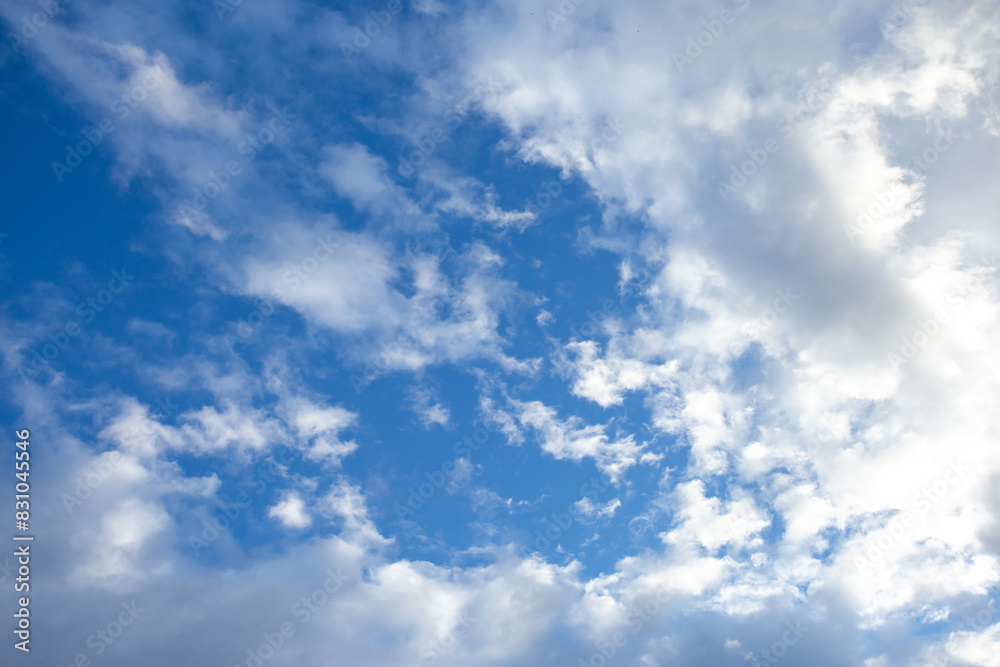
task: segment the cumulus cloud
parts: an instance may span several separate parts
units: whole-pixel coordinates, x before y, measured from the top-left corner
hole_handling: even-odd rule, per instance
[[[286,527],[300,529],[308,527],[312,520],[306,509],[305,505],[301,497],[294,493],[291,493],[278,503],[268,509],[268,517],[273,518],[279,521]]]

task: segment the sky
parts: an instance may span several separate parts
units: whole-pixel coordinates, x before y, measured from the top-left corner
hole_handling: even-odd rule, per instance
[[[0,115],[3,119],[0,243],[0,497],[14,538],[17,442],[30,432],[30,652],[17,649],[16,541],[0,550],[3,665],[295,667],[651,667],[1000,665],[1000,350],[1000,226],[1000,4],[986,0],[648,2],[583,0],[174,1],[0,0]]]

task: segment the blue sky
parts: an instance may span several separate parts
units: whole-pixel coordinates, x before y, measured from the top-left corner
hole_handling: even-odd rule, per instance
[[[397,665],[1000,665],[1000,547],[996,410],[1000,300],[996,287],[999,17],[993,2],[861,3],[444,2],[320,3],[257,0],[162,4],[0,0],[4,207],[0,260],[1,418],[13,447],[15,429],[31,429],[34,535],[31,654],[3,645],[4,665]],[[16,606],[9,571],[0,569],[4,609]],[[16,479],[1,475],[0,492],[10,498]]]

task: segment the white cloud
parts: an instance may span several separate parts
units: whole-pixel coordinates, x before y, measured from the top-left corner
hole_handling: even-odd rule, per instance
[[[614,439],[608,436],[605,425],[588,425],[577,416],[560,421],[555,410],[537,401],[512,403],[516,418],[523,426],[530,427],[538,436],[541,449],[557,459],[566,459],[578,462],[585,458],[592,458],[600,469],[614,482],[620,482],[628,468],[638,463],[655,460],[656,456],[644,451],[644,445],[637,445],[631,435]]]
[[[573,504],[574,511],[577,515],[591,518],[605,518],[614,516],[615,512],[621,505],[621,501],[617,498],[613,499],[602,505],[594,503],[590,498],[584,497]]]
[[[430,428],[435,425],[447,428],[450,424],[451,418],[450,411],[438,399],[434,392],[424,387],[417,387],[410,390],[409,394],[412,410],[418,415],[424,428]]]
[[[154,552],[155,545],[172,523],[170,517],[161,505],[130,498],[126,500],[116,509],[105,514],[95,526],[88,526],[73,536],[71,541],[80,557],[68,578],[74,584],[84,586],[106,587],[113,590],[128,590],[144,583],[148,577],[169,575],[173,569],[172,560],[161,552]]]
[[[678,504],[677,510],[679,518],[678,527],[664,534],[663,538],[665,542],[678,548],[700,547],[714,554],[721,546],[732,545],[738,548],[751,548],[762,544],[762,540],[753,537],[770,524],[770,520],[755,504],[751,498],[742,497],[725,504],[718,499],[705,496],[705,484],[700,480],[694,480],[678,486],[676,493]]]
[[[288,494],[278,503],[268,509],[267,516],[278,520],[286,527],[291,528],[302,529],[307,527],[312,523],[312,519],[307,510],[304,502],[300,496],[294,492]]]
[[[460,265],[458,278],[447,278],[436,255],[400,255],[367,234],[317,228],[313,233],[294,227],[283,234],[283,240],[246,262],[247,288],[253,294],[276,299],[304,314],[308,318],[342,335],[361,336],[353,340],[352,353],[375,367],[376,374],[398,369],[418,369],[433,363],[481,357],[495,358],[512,368],[524,365],[501,352],[502,340],[497,330],[498,310],[513,298],[513,286],[495,275],[504,261],[484,244],[473,245],[455,259]],[[406,274],[413,277],[406,282],[411,294],[406,294],[395,286]]]

